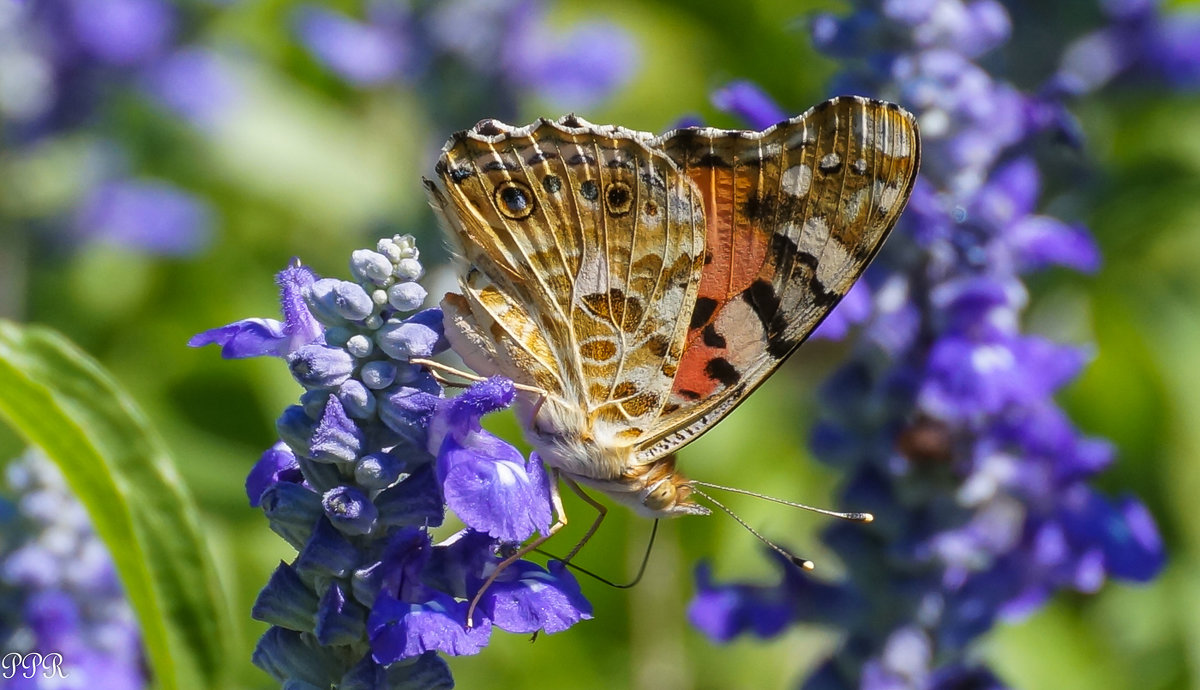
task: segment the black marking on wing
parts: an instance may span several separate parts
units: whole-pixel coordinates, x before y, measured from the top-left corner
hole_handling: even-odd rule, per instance
[[[727,360],[723,358],[715,358],[708,361],[705,367],[705,372],[708,377],[719,382],[727,387],[734,385],[740,380],[741,376],[735,367]]]
[[[726,347],[726,339],[716,331],[715,326],[710,323],[702,330],[702,342],[706,345],[715,348],[722,349]]]
[[[533,166],[548,160],[556,159],[559,157],[556,153],[544,151],[539,151],[539,152],[529,157],[526,162],[528,166]]]
[[[699,297],[696,301],[694,307],[689,328],[693,329],[701,327],[709,321],[715,312],[718,303],[714,299],[706,297]]]

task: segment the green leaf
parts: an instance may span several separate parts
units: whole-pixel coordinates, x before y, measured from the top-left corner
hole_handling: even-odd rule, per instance
[[[100,537],[107,544],[137,617],[157,687],[167,689],[219,688],[228,665],[233,626],[200,526],[200,518],[159,437],[154,433],[144,415],[100,366],[55,331],[0,321],[0,412],[28,442],[41,448],[62,470],[69,485],[86,508]]]

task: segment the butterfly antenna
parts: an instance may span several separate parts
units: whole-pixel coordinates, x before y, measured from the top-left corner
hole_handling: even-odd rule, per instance
[[[764,544],[787,559],[791,563],[804,570],[814,570],[814,565],[812,561],[795,556],[762,535],[726,506],[695,486],[693,481],[693,491],[731,517],[754,536]]]
[[[786,500],[739,488],[692,480],[690,484],[694,487],[699,486],[726,491],[733,493],[750,496],[779,504],[785,505],[832,517],[855,522],[869,523],[873,521],[874,517],[871,513],[859,512],[840,512],[820,508]],[[712,499],[705,494],[701,494],[707,498]]]
[[[623,584],[616,583],[572,562],[565,562],[568,567],[611,587],[618,589],[628,589],[637,585],[644,575],[656,536],[658,529],[659,522],[656,518],[653,523],[651,534],[638,572],[630,582]],[[562,559],[540,548],[534,551],[553,559],[561,561]]]

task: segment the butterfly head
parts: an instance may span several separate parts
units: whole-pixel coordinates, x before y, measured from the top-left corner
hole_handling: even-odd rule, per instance
[[[639,491],[629,496],[636,499],[636,503],[631,506],[637,513],[651,518],[668,517],[683,515],[706,515],[711,513],[709,509],[690,500],[693,492],[688,479],[673,471],[673,456],[671,472],[649,482]],[[622,498],[615,493],[609,493],[615,497]]]

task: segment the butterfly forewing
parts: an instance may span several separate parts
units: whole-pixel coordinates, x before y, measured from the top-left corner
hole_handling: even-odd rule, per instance
[[[672,451],[714,425],[752,391],[810,334],[855,282],[882,244],[909,197],[919,164],[919,141],[913,117],[895,105],[856,97],[843,97],[822,103],[807,113],[760,133],[699,129],[678,130],[650,143],[672,158],[684,174],[694,181],[703,197],[707,223],[705,264],[685,346],[668,405],[640,447],[639,459],[648,461]]]
[[[662,412],[682,353],[703,260],[705,224],[698,191],[665,155],[645,145],[651,136],[614,127],[599,128],[569,116],[557,123],[543,121],[519,130],[488,120],[451,140],[437,166],[439,181],[428,190],[446,222],[464,264],[461,298],[451,296],[445,301],[453,338],[460,338],[473,355],[472,367],[484,374],[501,374],[542,388],[584,411],[590,428],[575,431],[633,443]]]

